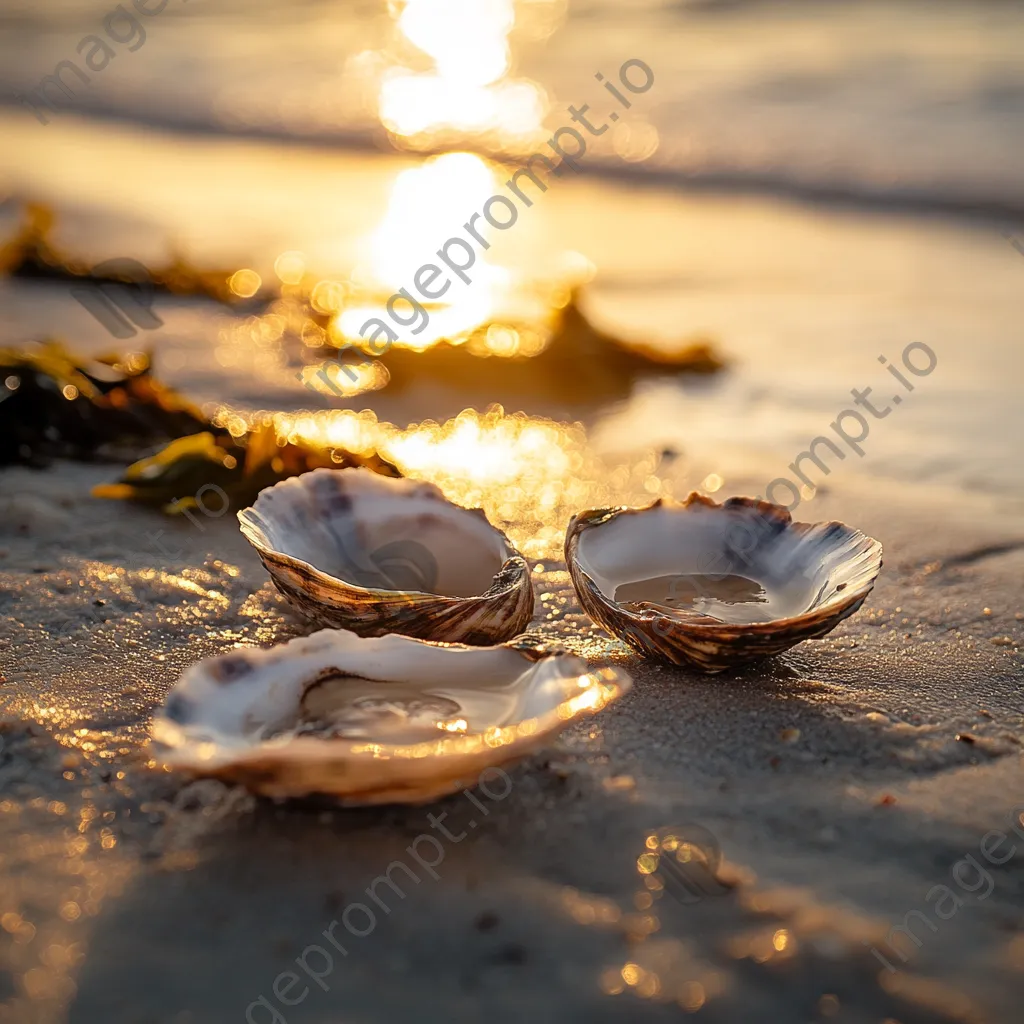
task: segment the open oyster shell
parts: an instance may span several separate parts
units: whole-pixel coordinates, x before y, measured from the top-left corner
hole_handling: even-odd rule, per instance
[[[484,770],[511,762],[540,746],[583,714],[597,712],[631,688],[629,676],[610,669],[589,671],[584,661],[561,650],[542,650],[521,642],[488,648],[429,643],[405,637],[362,638],[348,631],[326,630],[267,649],[244,648],[193,664],[179,679],[155,717],[152,734],[157,756],[165,765],[242,784],[272,796],[330,793],[349,803],[423,802],[474,784]]]
[[[323,625],[348,629],[366,637],[398,633],[431,640],[485,645],[507,640],[521,632],[532,618],[534,598],[528,565],[502,532],[490,524],[481,510],[454,506],[433,484],[384,477],[362,469],[318,469],[262,490],[254,505],[237,513],[243,535],[252,543],[281,593],[307,617]]]
[[[823,636],[862,605],[880,571],[882,550],[879,542],[840,522],[796,523],[784,507],[748,498],[730,498],[721,505],[694,492],[682,503],[661,500],[649,507],[590,510],[573,517],[566,534],[565,557],[579,601],[592,618],[643,655],[653,655],[711,672],[786,650],[803,640]]]

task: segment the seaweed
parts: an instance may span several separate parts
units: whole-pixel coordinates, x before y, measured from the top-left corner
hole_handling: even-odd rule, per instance
[[[169,514],[183,514],[194,508],[217,517],[228,507],[239,508],[252,503],[260,491],[284,479],[318,468],[362,467],[387,476],[401,476],[399,469],[375,453],[359,454],[337,449],[319,449],[280,438],[271,424],[265,424],[236,439],[226,432],[207,431],[175,440],[153,456],[142,459],[127,468],[118,482],[93,487],[93,497],[129,500],[157,506]]]
[[[42,467],[55,456],[77,459],[120,458],[137,453],[140,447],[203,430],[208,424],[199,410],[152,376],[150,356],[140,353],[89,360],[75,357],[57,340],[49,340],[18,350],[0,347],[0,465],[18,463]]]
[[[131,259],[109,260],[94,266],[59,251],[50,240],[55,219],[52,209],[42,204],[29,202],[25,204],[24,220],[14,236],[0,247],[0,274],[16,278],[102,285],[117,284],[135,287],[149,294],[158,293],[207,297],[231,306],[262,304],[268,296],[239,297],[230,287],[231,270],[201,270],[176,253],[164,267],[151,270]]]
[[[390,477],[401,475],[396,467],[373,452],[355,453],[337,448],[317,448],[280,437],[271,422],[235,435],[206,418],[200,410],[154,377],[150,356],[142,353],[89,360],[74,357],[61,343],[52,340],[26,347],[24,351],[0,348],[0,466],[15,463],[41,468],[57,457],[85,460],[136,459],[156,443],[164,446],[129,465],[117,482],[96,486],[93,496],[132,500],[161,507],[166,513],[180,513],[201,505],[206,491],[221,492],[210,504],[250,503],[264,487],[315,468],[361,466]]]
[[[600,329],[584,314],[575,291],[564,305],[554,310],[546,324],[484,324],[459,345],[444,341],[422,352],[394,347],[379,360],[388,373],[388,385],[394,394],[430,378],[467,390],[482,391],[508,405],[544,399],[556,404],[597,405],[627,397],[638,379],[669,374],[714,375],[727,365],[711,338],[693,337],[671,348],[618,337]],[[494,346],[495,327],[499,341],[504,336],[521,341],[507,354]],[[521,339],[532,339],[531,351],[523,353]]]

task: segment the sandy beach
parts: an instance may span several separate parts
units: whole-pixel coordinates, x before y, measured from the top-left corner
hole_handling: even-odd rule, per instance
[[[1019,848],[1020,738],[1020,521],[944,492],[875,485],[868,500],[843,487],[814,501],[824,517],[842,513],[884,541],[886,569],[866,608],[830,635],[756,669],[712,678],[641,662],[584,620],[557,558],[535,564],[539,631],[598,661],[625,666],[637,683],[623,703],[511,772],[512,791],[483,818],[459,795],[429,808],[338,810],[326,802],[277,806],[212,782],[187,784],[147,768],[147,720],[176,676],[190,661],[237,643],[265,643],[309,630],[283,604],[231,522],[209,523],[205,532],[81,497],[103,470],[66,465],[42,474],[9,469],[3,552],[5,694],[3,875],[20,911],[3,925],[11,935],[7,966],[19,983],[4,1008],[9,1020],[238,1021],[263,994],[287,1021],[456,1019],[541,1020],[676,1020],[681,992],[715,1021],[824,1019],[832,997],[847,1020],[1011,1021],[1021,971],[1019,854],[997,867],[980,858],[979,844],[997,829]],[[300,972],[310,996],[285,1013],[271,986],[323,932],[428,826],[429,813],[442,814],[453,836],[434,872],[403,891],[364,939],[351,938],[321,987]],[[637,863],[647,831],[694,822],[715,836],[732,889],[687,906],[667,900],[643,913]],[[965,902],[947,921],[936,917],[926,896],[944,884]],[[612,983],[630,963],[660,979],[658,989]],[[923,909],[935,926],[910,918],[921,948],[889,931]],[[164,560],[149,547],[158,528],[177,554]],[[969,867],[953,868],[971,853],[992,885]],[[70,620],[78,624],[56,646],[51,638]],[[309,953],[310,970],[325,973],[324,961]],[[258,1006],[252,1020],[276,1019]],[[941,532],[929,516],[944,509]]]
[[[57,274],[0,276],[0,349],[59,336],[81,357],[150,351],[157,376],[237,434],[262,417],[308,445],[370,451],[499,525],[529,561],[537,609],[529,632],[633,677],[631,693],[508,771],[509,783],[416,807],[343,808],[325,797],[279,802],[160,769],[149,741],[153,714],[189,664],[240,646],[267,646],[313,631],[280,597],[230,509],[187,517],[91,494],[119,478],[128,459],[0,466],[0,1024],[334,1024],[705,1021],[715,1024],[1007,1024],[1018,1019],[1024,963],[1024,668],[1024,491],[1021,322],[1024,198],[1018,183],[1019,12],[1010,5],[941,3],[926,16],[913,3],[749,11],[748,5],[520,4],[502,87],[510,104],[544,101],[549,133],[623,53],[643,55],[659,76],[628,131],[611,130],[480,253],[469,283],[433,321],[482,336],[455,348],[406,333],[383,358],[385,387],[344,392],[321,374],[350,317],[381,306],[518,168],[527,142],[503,121],[499,141],[462,121],[425,141],[400,119],[427,115],[373,90],[423,70],[390,38],[392,10],[298,4],[288,16],[262,0],[251,8],[168,10],[46,126],[9,96],[0,107],[0,246],[18,234],[31,201],[53,214],[49,243],[70,263],[88,268],[116,258],[230,275],[229,299],[157,293],[150,325],[116,338]],[[581,611],[563,559],[565,528],[579,510],[683,498],[692,491],[783,500],[800,522],[843,520],[882,542],[885,566],[863,608],[824,638],[717,677],[639,658]],[[0,4],[5,89],[26,92],[96,26],[71,2],[56,4],[50,29],[13,2]],[[696,837],[715,873],[656,899],[643,861],[649,837],[675,829]],[[346,295],[338,318],[312,315],[306,273]],[[703,346],[724,368],[685,375],[670,360],[685,346]],[[827,472],[800,456],[821,436],[830,441]],[[371,887],[400,861],[402,892]],[[437,67],[454,56],[435,40]],[[602,339],[623,340],[614,362]]]

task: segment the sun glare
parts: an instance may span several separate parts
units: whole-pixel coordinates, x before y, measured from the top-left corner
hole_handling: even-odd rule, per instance
[[[379,116],[390,133],[415,145],[421,140],[429,143],[442,132],[494,133],[505,146],[527,142],[539,131],[547,105],[544,92],[535,82],[508,78],[511,67],[509,38],[516,21],[515,0],[409,0],[398,8],[396,27],[400,44],[413,48],[433,61],[433,69],[421,72],[404,64],[390,68],[382,78],[379,99]]]

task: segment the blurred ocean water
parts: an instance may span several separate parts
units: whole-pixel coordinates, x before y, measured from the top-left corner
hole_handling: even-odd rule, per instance
[[[507,58],[499,71],[520,120],[537,112],[542,125],[566,123],[566,106],[590,101],[597,117],[603,112],[596,71],[613,76],[624,59],[638,57],[655,69],[656,85],[644,98],[643,125],[619,126],[594,144],[588,169],[740,187],[750,186],[833,197],[891,198],[1003,212],[1024,212],[1024,131],[1024,5],[1008,0],[853,0],[759,3],[723,0],[412,0],[404,37],[395,27],[403,4],[372,0],[170,0],[157,16],[141,17],[143,43],[123,19],[115,22],[114,57],[83,86],[75,80],[75,112],[218,133],[243,133],[362,146],[384,144],[380,112],[414,92],[427,119],[448,101],[444,89],[429,90],[422,78],[395,84],[395,71],[424,72],[434,58],[460,99],[486,79],[493,49],[507,47]],[[77,48],[119,5],[88,0],[0,0],[0,95],[14,106],[63,60],[84,61]],[[458,118],[439,144],[503,148],[517,129],[514,110],[495,135]]]

